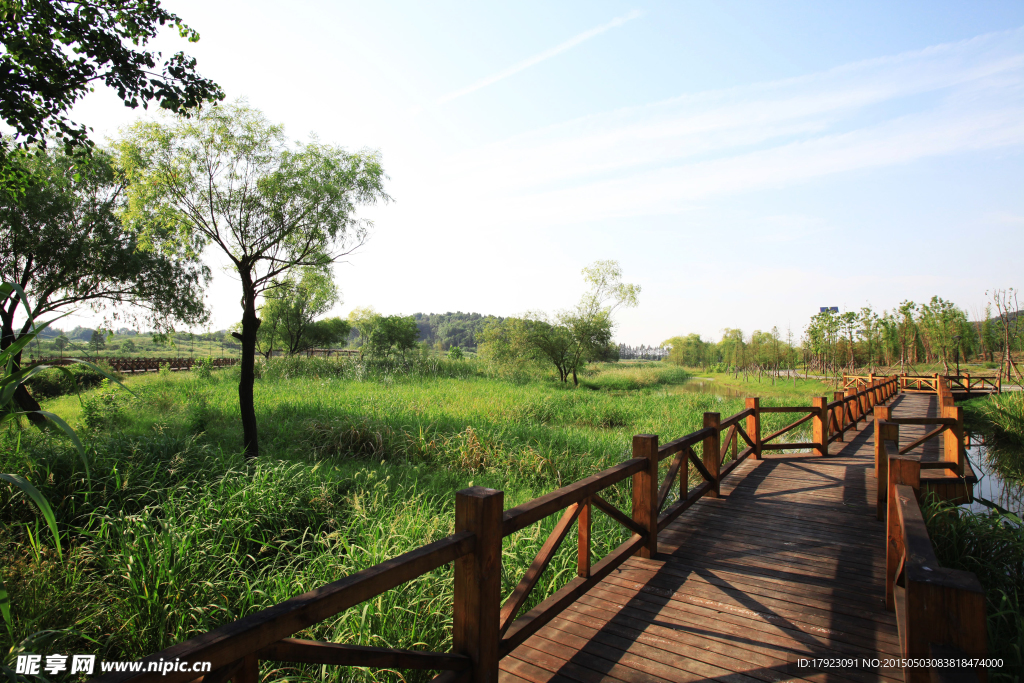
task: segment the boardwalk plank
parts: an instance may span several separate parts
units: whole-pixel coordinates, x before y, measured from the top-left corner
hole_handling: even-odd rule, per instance
[[[700,500],[659,534],[659,554],[652,559],[631,558],[502,661],[502,681],[510,683],[559,681],[636,683],[649,681],[678,683],[711,680],[744,683],[799,680],[842,683],[901,682],[902,671],[852,671],[796,674],[790,664],[796,657],[897,655],[899,644],[894,615],[884,610],[885,527],[874,515],[873,423],[870,418],[848,434],[844,443],[832,443],[833,454],[822,458],[809,453],[766,454],[763,460],[746,459],[722,484],[722,498]],[[932,409],[926,396],[895,402],[904,414],[925,414]],[[938,445],[928,442],[921,447],[928,457],[937,457]],[[905,439],[913,438],[915,431],[907,426]]]

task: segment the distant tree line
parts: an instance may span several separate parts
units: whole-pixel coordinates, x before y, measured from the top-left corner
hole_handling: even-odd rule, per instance
[[[635,346],[631,346],[621,343],[617,346],[618,352],[618,358],[625,360],[663,360],[669,357],[670,350],[663,345],[657,346],[649,346],[645,345]]]
[[[983,320],[970,321],[965,311],[937,296],[925,303],[903,301],[896,308],[878,313],[868,305],[857,311],[841,312],[824,310],[812,317],[798,342],[789,330],[784,337],[776,326],[767,332],[756,330],[747,337],[740,329],[726,328],[718,342],[705,340],[696,334],[674,337],[662,343],[669,349],[667,361],[681,365],[731,371],[779,374],[802,367],[808,373],[835,375],[861,368],[883,371],[912,371],[916,364],[941,364],[947,375],[956,362],[979,361],[998,362],[1001,377],[1022,376],[1013,357],[1024,352],[1024,323],[1014,289],[993,291]]]
[[[444,313],[416,313],[412,316],[419,331],[420,339],[439,351],[446,351],[455,346],[463,350],[476,351],[483,330],[490,324],[503,321],[503,317],[473,313],[464,313],[459,311]]]

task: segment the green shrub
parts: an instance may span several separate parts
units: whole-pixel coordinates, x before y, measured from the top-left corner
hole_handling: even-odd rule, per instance
[[[84,424],[90,430],[105,430],[114,429],[125,425],[128,421],[128,408],[132,397],[122,390],[110,389],[108,379],[102,379],[100,391],[90,396],[85,397],[82,401],[81,417]]]
[[[212,370],[213,366],[211,358],[200,358],[193,364],[192,371],[196,378],[201,379],[210,379],[212,376]]]
[[[26,383],[32,394],[38,400],[42,400],[86,390],[100,385],[106,378],[103,374],[83,365],[73,364],[65,368],[70,372],[71,377],[65,372],[56,368],[49,368],[30,378]],[[106,372],[115,375],[110,367],[101,363],[100,365]]]

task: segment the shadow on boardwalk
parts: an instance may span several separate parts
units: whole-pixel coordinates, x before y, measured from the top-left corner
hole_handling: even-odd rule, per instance
[[[899,645],[894,615],[884,609],[885,529],[874,512],[873,425],[870,421],[847,442],[830,445],[835,454],[824,459],[810,454],[767,455],[763,461],[746,460],[722,486],[721,499],[703,498],[659,535],[659,556],[649,560],[633,557],[501,662],[503,682],[596,681],[857,681],[902,680],[901,670],[849,670],[817,673],[796,668],[798,658],[897,656]]]

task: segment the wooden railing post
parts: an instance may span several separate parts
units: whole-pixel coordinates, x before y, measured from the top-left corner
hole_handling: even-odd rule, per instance
[[[964,441],[963,418],[963,407],[951,406],[941,406],[941,414],[942,418],[951,418],[957,420],[956,425],[950,426],[943,432],[943,460],[949,462],[955,462],[957,467],[956,472],[958,476],[963,476],[964,470],[964,458],[963,445]]]
[[[846,426],[845,421],[845,410],[842,402],[844,398],[844,392],[833,392],[833,402],[840,402],[839,407],[833,411],[836,417],[836,425],[838,433],[837,441],[844,442],[845,438],[844,434]]]
[[[584,578],[590,577],[591,559],[592,504],[589,496],[579,503],[582,509],[577,520],[578,552],[578,576]]]
[[[885,520],[888,479],[888,458],[886,454],[884,444],[886,440],[899,444],[899,425],[888,422],[891,418],[891,406],[877,406],[874,413],[874,463],[876,482],[876,515],[879,520]]]
[[[903,538],[897,509],[896,490],[897,485],[911,486],[916,493],[920,488],[920,461],[915,457],[898,455],[898,447],[893,452],[886,448],[888,457],[887,524],[886,567],[886,608],[891,611],[895,609],[894,579],[896,571],[904,553]]]
[[[815,409],[814,416],[812,419],[812,439],[815,444],[815,451],[820,456],[828,456],[828,450],[829,428],[828,422],[827,407],[827,399],[824,397],[812,397],[812,405]]]
[[[754,445],[752,453],[752,457],[756,460],[761,459],[762,455],[761,425],[760,418],[760,399],[756,397],[746,398],[745,408],[749,410],[754,410],[753,414],[747,417],[746,426],[746,432],[749,438],[753,441]]]
[[[720,452],[720,428],[721,418],[720,413],[705,412],[703,416],[703,428],[714,428],[715,432],[703,440],[703,447],[702,460],[705,467],[713,479],[712,490],[706,495],[715,498],[720,497],[720,469],[721,465]]]
[[[647,459],[648,467],[633,475],[633,520],[648,532],[648,537],[640,548],[639,555],[643,558],[653,558],[657,552],[658,492],[658,464],[658,435],[634,435],[632,442],[632,457]]]
[[[955,400],[952,394],[951,390],[944,386],[943,385],[941,393],[939,394],[940,398],[940,406],[945,407],[950,407],[955,405]]]
[[[232,678],[233,683],[258,683],[259,679],[259,663],[255,653],[252,653],[242,658],[242,664]]]
[[[499,646],[500,634],[499,619],[501,603],[501,564],[503,492],[481,487],[471,487],[456,493],[455,532],[470,531],[476,536],[475,551],[455,560],[454,581],[453,652],[469,656],[472,661],[472,682],[477,683],[496,683],[498,679]]]
[[[679,488],[679,500],[681,501],[685,500],[688,496],[689,469],[690,465],[689,458],[684,455],[677,475]]]
[[[847,389],[845,393],[850,411],[852,420],[852,427],[856,428],[859,421],[860,412],[859,411],[859,400],[856,396],[856,389]]]

